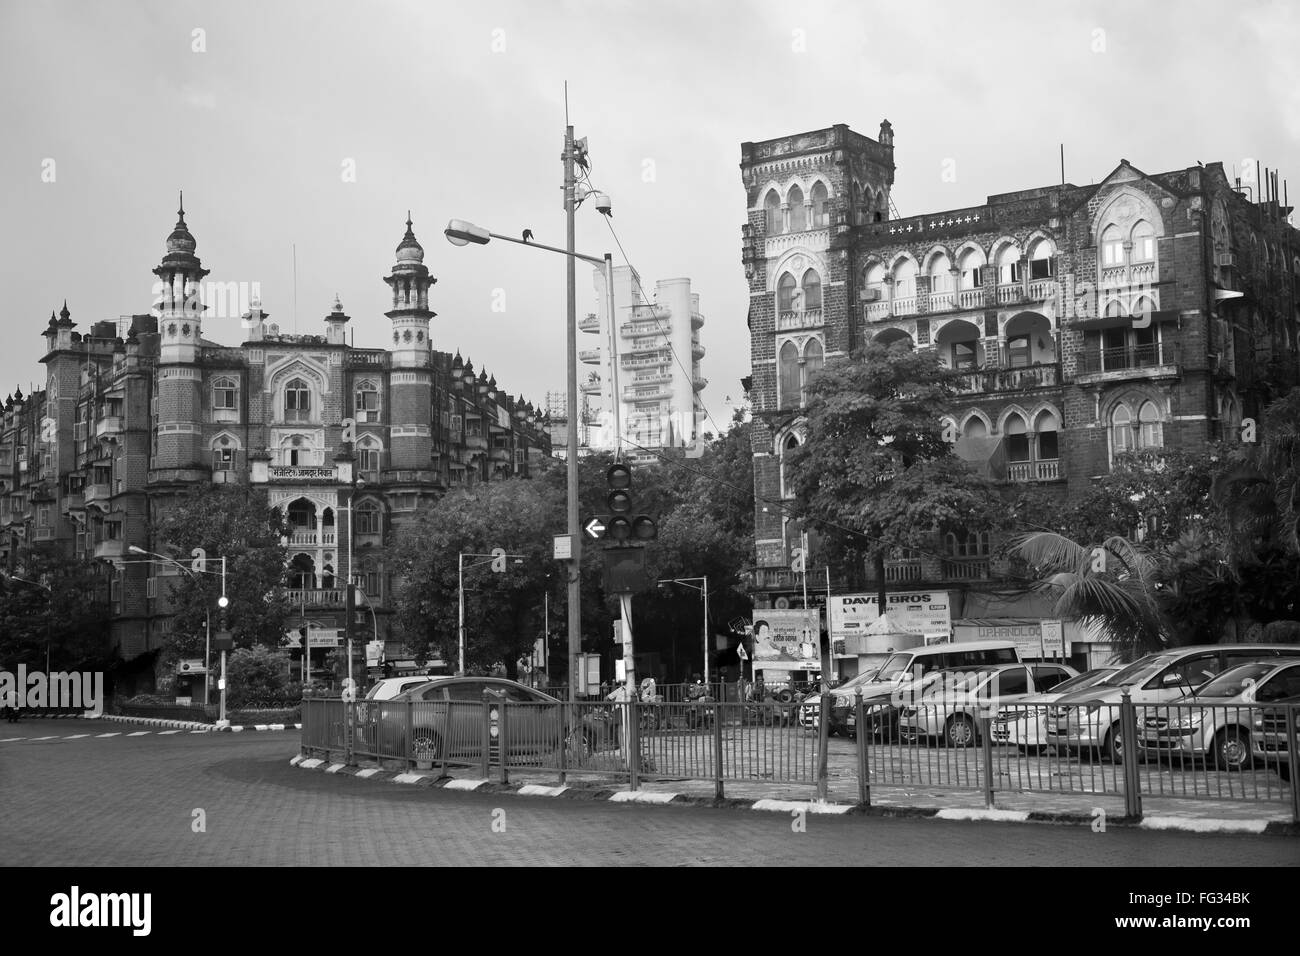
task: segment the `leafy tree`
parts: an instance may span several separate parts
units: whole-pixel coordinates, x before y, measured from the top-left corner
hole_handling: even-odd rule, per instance
[[[287,652],[272,649],[264,645],[238,648],[229,655],[227,663],[227,705],[233,708],[240,708],[252,703],[296,703],[301,686],[290,677],[290,660]]]
[[[864,556],[873,559],[883,602],[885,557],[892,548],[932,548],[937,534],[985,530],[1000,526],[1007,512],[994,485],[956,457],[943,437],[941,419],[951,400],[950,376],[933,353],[908,350],[901,342],[888,346],[872,342],[849,357],[828,364],[808,383],[807,440],[791,453],[787,467],[788,484],[796,491],[799,509],[829,541],[831,553],[856,566]]]
[[[108,584],[95,562],[78,560],[65,555],[56,545],[41,543],[26,547],[17,554],[12,576],[0,573],[0,666],[13,667],[20,663],[45,669],[48,646],[50,668],[55,671],[102,668],[110,659]]]
[[[225,622],[238,647],[280,646],[291,609],[283,584],[287,554],[280,537],[284,534],[280,513],[270,507],[264,492],[243,487],[208,486],[182,496],[160,511],[151,530],[156,552],[173,556],[188,569],[194,548],[203,548],[207,556],[206,573],[186,574],[178,570],[163,579],[169,581],[175,617],[167,648],[169,659],[202,655],[205,642],[205,623],[210,612],[213,632]],[[222,588],[221,557],[226,559],[225,584],[229,605],[223,613],[216,605]],[[158,573],[165,574],[166,562],[158,564]]]

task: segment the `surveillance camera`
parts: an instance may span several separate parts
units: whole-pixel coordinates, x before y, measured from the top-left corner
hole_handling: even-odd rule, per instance
[[[601,192],[594,193],[595,206],[598,212],[607,216],[612,216],[612,202],[608,194]]]

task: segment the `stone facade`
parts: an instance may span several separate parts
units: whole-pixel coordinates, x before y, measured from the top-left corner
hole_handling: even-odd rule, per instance
[[[797,600],[797,577],[788,570],[801,528],[782,514],[781,456],[786,447],[802,441],[802,385],[822,363],[877,338],[937,350],[944,364],[965,372],[946,426],[957,453],[1003,483],[1041,483],[1063,500],[1108,471],[1115,453],[1142,447],[1192,449],[1239,434],[1239,427],[1296,380],[1300,235],[1275,197],[1262,202],[1228,180],[1220,163],[1148,175],[1124,160],[1096,186],[1046,186],[991,196],[980,206],[903,218],[892,216],[893,129],[886,121],[874,141],[841,126],[742,146],[741,173],[748,196],[741,255],[749,284],[756,511],[756,601]],[[993,556],[997,542],[949,540],[922,554],[896,556],[885,569],[891,587],[944,586],[955,590],[996,585],[1006,571]]]
[[[160,646],[170,626],[166,565],[143,560],[128,549],[160,550],[150,536],[150,519],[178,493],[215,483],[259,486],[289,520],[289,585],[302,623],[327,628],[343,627],[344,584],[350,574],[370,601],[381,638],[388,634],[391,575],[385,550],[391,532],[451,487],[530,473],[551,450],[539,410],[499,388],[495,379],[461,358],[433,348],[428,292],[436,280],[430,276],[409,221],[390,276],[392,347],[355,349],[345,341],[348,318],[338,300],[324,320],[325,334],[283,335],[255,300],[243,317],[244,343],[227,348],[203,338],[202,268],[182,212],[161,265],[155,271],[165,292],[151,313],[94,323],[84,335],[76,332],[66,305],[46,328],[45,387],[31,396],[11,395],[0,414],[0,563],[10,565],[21,541],[51,541],[80,557],[103,559],[103,582],[111,601],[113,644],[127,660]],[[358,484],[353,494],[341,461],[351,456]]]

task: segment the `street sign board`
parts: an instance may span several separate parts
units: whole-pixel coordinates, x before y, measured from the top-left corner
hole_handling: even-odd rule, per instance
[[[643,590],[648,587],[645,565],[645,551],[640,548],[609,549],[604,553],[605,590],[609,593],[631,593]]]
[[[234,645],[233,634],[229,631],[217,631],[212,634],[212,649],[218,651],[226,650],[229,651],[234,649]]]
[[[567,534],[553,536],[553,556],[555,560],[572,560],[572,537]]]
[[[606,531],[606,527],[600,517],[593,517],[585,526],[584,531],[594,539],[600,539]]]
[[[1063,622],[1059,620],[1042,620],[1040,624],[1041,632],[1041,651],[1045,657],[1065,657],[1065,650],[1063,636]]]

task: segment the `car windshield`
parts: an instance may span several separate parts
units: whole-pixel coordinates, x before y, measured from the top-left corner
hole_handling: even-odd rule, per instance
[[[856,676],[834,688],[838,691],[857,687],[874,681],[878,671],[872,670]]]
[[[1098,669],[1068,679],[1054,686],[1050,692],[1059,693],[1075,690],[1081,690],[1096,685],[1115,672],[1115,669]]]
[[[1171,658],[1167,656],[1155,655],[1150,655],[1134,662],[1106,677],[1093,686],[1122,686],[1143,682],[1171,662]]]
[[[888,658],[871,680],[873,682],[893,682],[909,669],[914,655],[903,653],[895,654]]]
[[[985,670],[972,671],[963,668],[937,670],[928,675],[926,697],[935,697],[951,693],[968,694],[983,687],[998,673]]]
[[[1276,666],[1276,663],[1262,663],[1256,662],[1229,669],[1206,683],[1196,690],[1196,697],[1225,698],[1237,697],[1253,684],[1257,683]]]

